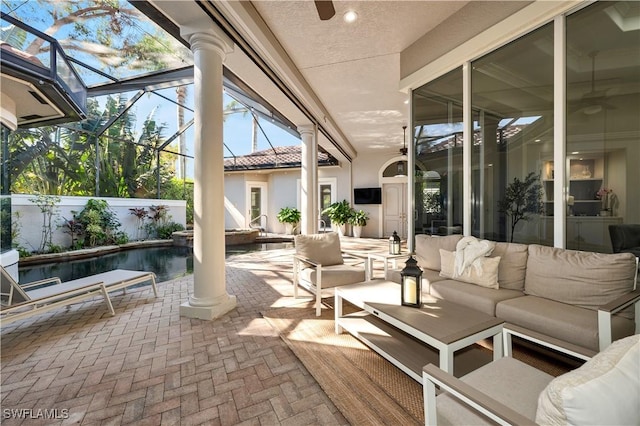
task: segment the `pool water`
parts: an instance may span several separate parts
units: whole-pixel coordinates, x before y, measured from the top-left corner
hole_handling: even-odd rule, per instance
[[[193,255],[192,248],[186,247],[167,246],[163,247],[150,247],[126,250],[90,258],[54,263],[27,266],[19,268],[19,283],[26,283],[52,277],[59,277],[63,282],[116,269],[125,269],[151,271],[156,273],[158,282],[167,281],[193,273]],[[266,243],[262,244],[226,246],[226,256],[258,251],[280,249],[292,247],[292,243]]]

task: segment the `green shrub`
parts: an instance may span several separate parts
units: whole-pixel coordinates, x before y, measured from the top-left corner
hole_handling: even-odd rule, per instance
[[[77,214],[73,212],[76,219],[82,226],[84,230],[84,236],[83,247],[101,245],[107,245],[116,244],[117,236],[121,225],[117,218],[116,214],[112,211],[105,200],[90,199],[81,212]]]
[[[175,222],[169,222],[169,223],[157,227],[156,230],[158,238],[163,239],[169,239],[172,237],[172,233],[177,231],[181,231],[185,229],[183,225]]]

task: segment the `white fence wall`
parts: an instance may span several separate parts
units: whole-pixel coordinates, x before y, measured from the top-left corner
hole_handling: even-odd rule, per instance
[[[62,226],[65,219],[71,220],[73,216],[72,210],[79,213],[84,207],[89,199],[105,200],[118,219],[121,224],[120,231],[127,233],[130,240],[135,240],[137,231],[137,218],[130,212],[129,208],[144,208],[148,211],[150,206],[167,205],[169,220],[186,226],[186,200],[147,199],[97,197],[84,197],[60,196],[61,201],[57,205],[57,212],[52,221],[53,236],[52,243],[63,247],[69,247],[71,243],[70,235],[63,232]],[[35,195],[11,194],[12,220],[16,222],[16,212],[20,212],[18,222],[20,226],[18,240],[13,242],[30,251],[39,249],[42,236],[43,216],[38,206],[29,200],[34,199]]]

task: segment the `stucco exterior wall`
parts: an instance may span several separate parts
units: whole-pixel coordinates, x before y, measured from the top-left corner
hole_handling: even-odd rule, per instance
[[[279,223],[277,219],[277,215],[281,208],[286,207],[290,207],[300,209],[299,194],[299,190],[300,170],[291,170],[289,171],[275,172],[270,175],[269,206],[268,218],[269,228],[272,232],[281,233],[285,233],[285,228],[284,224]]]
[[[248,185],[252,182],[263,182],[267,184],[267,232],[284,233],[284,225],[278,222],[277,215],[282,207],[294,207],[300,209],[300,169],[289,169],[285,170],[274,170],[267,173],[226,173],[225,178],[225,228],[248,228],[248,221],[246,217],[248,212],[246,197]],[[318,179],[332,178],[336,180],[335,201],[347,200],[352,203],[351,166],[347,164],[341,166],[321,167],[318,171]]]
[[[371,152],[367,153],[362,153],[353,161],[353,188],[381,187],[381,169],[385,163],[399,154],[396,152]],[[358,210],[363,210],[369,214],[369,220],[362,231],[362,236],[370,238],[382,238],[382,227],[381,225],[383,212],[382,205],[364,204],[353,204],[353,207]]]
[[[164,205],[168,207],[168,215],[172,221],[186,226],[186,201],[180,200],[118,198],[102,197],[82,197],[62,196],[57,206],[57,214],[52,222],[53,233],[52,244],[67,248],[71,243],[69,235],[63,232],[61,226],[65,219],[73,218],[73,211],[80,212],[90,199],[105,200],[118,219],[121,224],[120,231],[125,232],[132,241],[136,238],[137,230],[137,218],[130,213],[130,208],[144,208],[148,210],[151,205]],[[34,198],[34,195],[14,194],[11,196],[12,212],[15,221],[16,212],[19,218],[17,220],[20,227],[17,241],[13,242],[30,251],[39,249],[42,236],[43,215],[38,206],[29,200]]]
[[[243,174],[226,174],[225,177],[224,187],[225,205],[225,229],[245,228],[249,225],[246,222],[246,212],[245,175]]]

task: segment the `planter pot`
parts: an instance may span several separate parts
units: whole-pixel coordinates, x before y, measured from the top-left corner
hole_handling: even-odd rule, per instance
[[[285,223],[285,234],[290,235],[294,234],[293,233],[294,228],[295,224],[291,223]]]
[[[334,225],[337,233],[341,236],[345,236],[346,232],[346,224],[336,224]]]
[[[352,229],[353,229],[353,236],[356,238],[360,238],[361,236],[362,229],[363,227],[358,225],[354,225]]]

